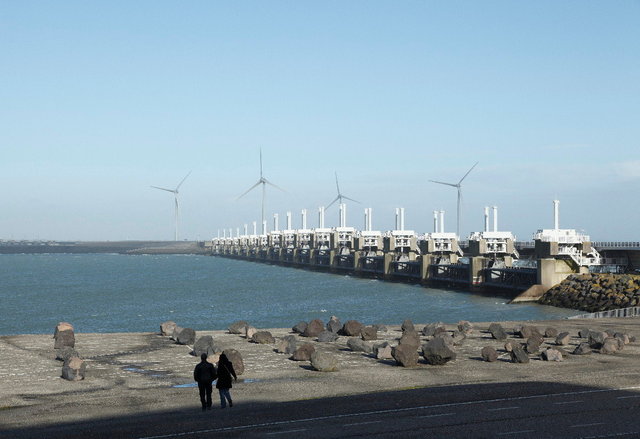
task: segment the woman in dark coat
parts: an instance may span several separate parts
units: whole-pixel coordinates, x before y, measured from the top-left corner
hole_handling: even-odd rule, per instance
[[[218,377],[216,387],[219,391],[221,404],[221,408],[225,408],[227,400],[230,407],[234,407],[229,390],[232,388],[232,378],[237,382],[237,377],[232,364],[224,353],[220,356],[217,369]]]

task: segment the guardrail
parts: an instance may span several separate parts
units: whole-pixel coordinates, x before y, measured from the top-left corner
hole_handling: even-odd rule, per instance
[[[576,319],[599,318],[605,318],[628,317],[640,317],[640,307],[630,307],[626,308],[604,311],[598,312],[568,317],[568,319]]]
[[[635,248],[640,249],[640,241],[632,241],[630,242],[593,242],[592,245],[597,248]]]

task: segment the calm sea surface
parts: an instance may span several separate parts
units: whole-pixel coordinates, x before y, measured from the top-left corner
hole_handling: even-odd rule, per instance
[[[573,315],[575,311],[532,304],[507,305],[505,299],[411,285],[350,277],[213,257],[172,255],[150,256],[103,254],[76,255],[68,254],[20,255],[0,255],[0,335],[30,333],[51,333],[58,321],[70,321],[78,332],[139,332],[156,331],[163,320],[175,320],[180,326],[203,330],[224,329],[233,321],[242,319],[259,328],[291,327],[300,320],[308,321],[315,318],[327,321],[332,314],[343,320],[356,319],[366,323],[400,324],[407,317],[417,323],[441,321],[456,322],[462,319],[476,321],[523,320],[557,318]]]

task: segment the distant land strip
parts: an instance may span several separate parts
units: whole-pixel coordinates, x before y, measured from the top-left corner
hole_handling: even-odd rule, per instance
[[[204,243],[199,241],[80,241],[76,242],[70,241],[0,241],[0,254],[30,254],[63,253],[81,254],[96,253],[143,254],[209,254],[204,247]]]

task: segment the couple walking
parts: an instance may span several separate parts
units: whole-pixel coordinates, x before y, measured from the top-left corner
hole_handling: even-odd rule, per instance
[[[217,370],[213,365],[207,361],[207,353],[201,354],[201,362],[194,368],[194,379],[198,384],[200,399],[203,411],[208,409],[210,410],[212,406],[212,382],[217,379],[216,387],[219,392],[221,404],[221,408],[225,408],[228,401],[230,407],[234,407],[229,390],[232,388],[232,378],[237,382],[237,377],[232,364],[225,354],[221,354],[218,364]]]

